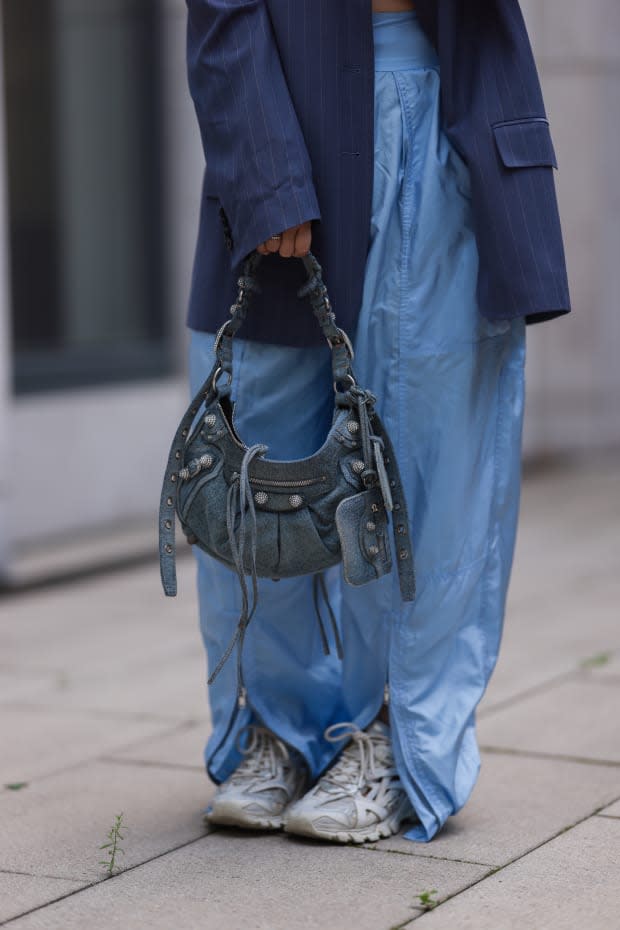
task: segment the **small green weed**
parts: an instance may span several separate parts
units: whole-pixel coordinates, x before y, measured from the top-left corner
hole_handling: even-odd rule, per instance
[[[114,873],[117,867],[116,862],[117,855],[124,855],[124,851],[119,844],[126,838],[120,831],[126,827],[123,821],[123,811],[120,814],[116,815],[114,824],[107,835],[108,842],[101,845],[98,849],[107,850],[107,859],[101,860],[99,864],[104,865],[110,877]]]
[[[596,667],[607,664],[611,660],[612,654],[611,652],[602,652],[585,659],[580,663],[581,667],[586,669]]]
[[[8,783],[4,785],[5,790],[18,791],[28,786],[27,782],[16,782],[12,783]]]
[[[429,891],[424,891],[416,896],[418,897],[420,904],[418,905],[425,909],[431,909],[438,905],[438,901],[433,900],[432,895],[438,894],[437,889],[433,889]]]

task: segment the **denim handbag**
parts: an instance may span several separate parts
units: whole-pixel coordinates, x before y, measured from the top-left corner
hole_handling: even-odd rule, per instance
[[[327,600],[322,571],[341,562],[346,583],[361,586],[393,570],[387,516],[391,512],[402,600],[414,600],[415,580],[406,504],[392,444],[374,407],[377,397],[358,385],[351,365],[354,353],[346,333],[337,327],[319,264],[311,252],[302,258],[308,277],[297,296],[308,299],[332,353],[334,411],[331,428],[321,448],[308,458],[280,462],[264,458],[268,448],[260,443],[247,447],[236,433],[231,388],[233,373],[232,341],[245,318],[253,292],[261,291],[256,272],[262,256],[255,251],[246,258],[238,283],[238,295],[230,310],[231,316],[216,333],[214,366],[183,417],[172,442],[162,488],[159,519],[161,579],[166,596],[176,595],[175,548],[175,511],[187,540],[236,571],[242,591],[242,609],[235,637],[209,680],[214,679],[238,641],[241,655],[244,635],[257,603],[257,576],[274,579],[313,574],[315,603],[324,649],[329,651],[318,605],[318,584]],[[341,648],[334,617],[327,601],[339,653]],[[246,575],[252,579],[252,607],[250,600]]]

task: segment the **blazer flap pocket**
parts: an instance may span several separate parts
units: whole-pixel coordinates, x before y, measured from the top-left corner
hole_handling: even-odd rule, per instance
[[[544,118],[527,118],[496,123],[492,127],[500,156],[505,167],[512,168],[542,166],[558,167],[550,132],[548,120]]]

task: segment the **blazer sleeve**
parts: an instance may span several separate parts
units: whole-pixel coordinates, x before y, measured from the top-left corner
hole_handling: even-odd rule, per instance
[[[207,193],[218,198],[226,214],[232,234],[231,265],[233,269],[250,252],[271,235],[321,216],[313,180],[310,159],[282,68],[265,0],[186,0],[188,9],[187,54],[188,81],[197,116],[207,165],[205,180]]]

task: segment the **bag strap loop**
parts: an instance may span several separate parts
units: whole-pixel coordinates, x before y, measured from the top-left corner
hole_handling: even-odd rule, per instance
[[[333,378],[335,384],[350,378],[355,385],[355,379],[351,367],[354,354],[348,335],[336,325],[335,317],[322,276],[322,269],[315,256],[310,252],[301,258],[307,273],[308,279],[297,291],[297,296],[302,299],[307,298],[331,351]],[[244,261],[242,272],[237,280],[238,290],[237,298],[230,308],[231,317],[221,326],[216,335],[214,349],[220,370],[228,374],[228,383],[219,389],[220,394],[230,394],[233,361],[232,340],[245,320],[253,293],[262,291],[256,276],[257,269],[263,256],[255,250]]]

